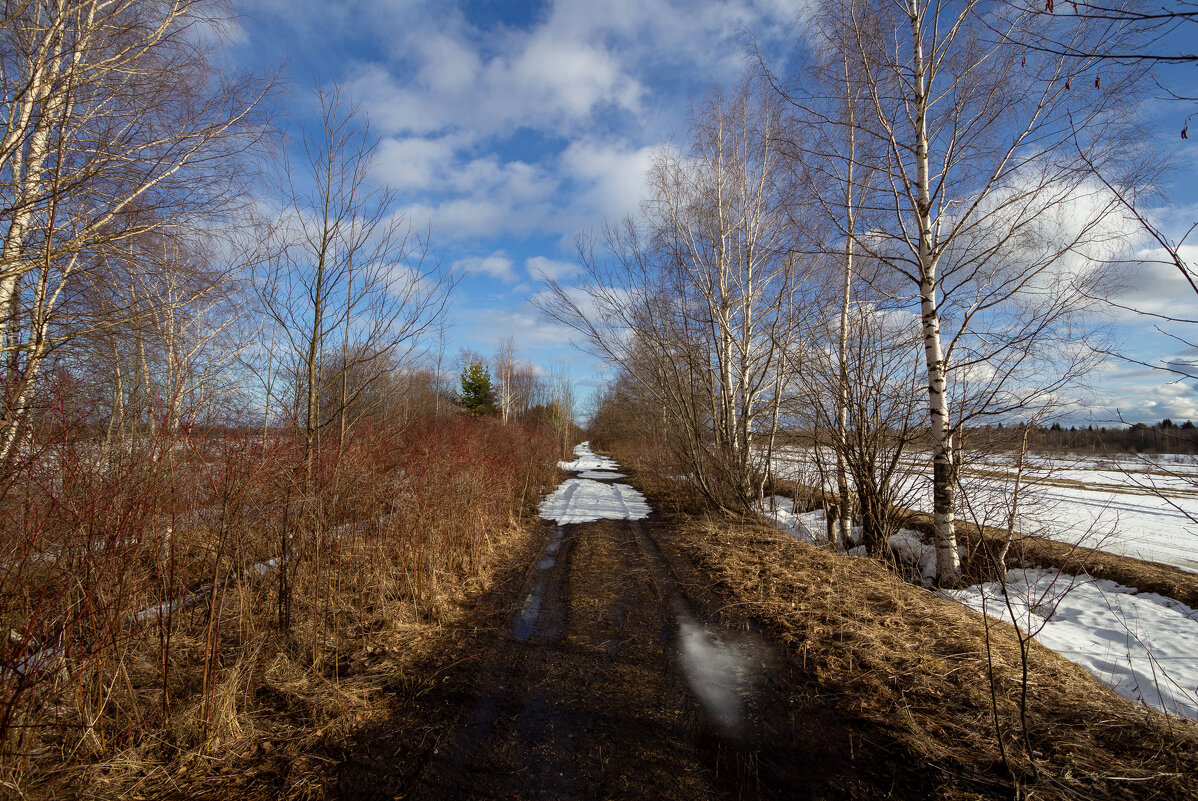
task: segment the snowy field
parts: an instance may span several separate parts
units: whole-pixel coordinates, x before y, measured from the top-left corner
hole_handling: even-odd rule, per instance
[[[1034,635],[1040,643],[1081,666],[1124,697],[1174,715],[1198,719],[1198,612],[1175,600],[1108,581],[1038,569],[1009,571],[1005,598],[1002,585],[994,582],[942,594],[978,611],[1015,624]],[[1134,478],[1136,474],[1098,465],[1053,473],[1039,483],[1040,500],[1062,498],[1057,507],[1080,517],[1073,524],[1092,526],[1085,516],[1091,508],[1101,515],[1119,508],[1109,503],[1091,507],[1077,500],[1104,494],[1130,500],[1149,514],[1171,508],[1167,502],[1116,481],[1153,481],[1156,488],[1167,488],[1169,479],[1176,482],[1171,499],[1187,502],[1188,479],[1154,474]],[[825,545],[827,521],[822,510],[795,514],[791,500],[778,497],[763,503],[759,511],[782,531],[810,544]],[[889,541],[901,560],[918,567],[928,585],[935,574],[935,549],[916,532],[903,529]],[[1130,530],[1140,538],[1120,543],[1130,549],[1146,541],[1182,546],[1192,534],[1176,519],[1174,535],[1151,538],[1159,532]],[[1089,486],[1080,489],[1062,488],[1060,482],[1085,481]],[[1095,486],[1099,480],[1110,482],[1106,487]],[[855,548],[849,553],[860,554],[863,549]]]
[[[1026,470],[1020,501],[1021,512],[1016,526],[1019,531],[1173,566],[1198,574],[1198,488],[1198,462],[1191,456],[1123,457],[1080,457],[1035,455]],[[982,496],[996,497],[1011,486],[1013,470],[1008,460],[991,459],[974,461],[964,469],[963,482]],[[775,459],[775,472],[781,477],[817,483],[808,452],[791,449]],[[914,478],[912,506],[921,511],[931,512],[930,464],[920,464],[917,457],[908,464]]]

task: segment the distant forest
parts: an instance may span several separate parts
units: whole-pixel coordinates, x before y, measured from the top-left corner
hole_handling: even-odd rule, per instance
[[[1112,428],[1087,426],[1083,428],[1072,426],[1066,428],[1056,422],[1049,427],[1038,427],[1029,432],[1029,444],[1033,449],[1050,450],[1061,450],[1092,453],[1115,452],[1198,454],[1198,426],[1188,420],[1179,424],[1167,418],[1158,423],[1151,424],[1137,423],[1127,428]]]

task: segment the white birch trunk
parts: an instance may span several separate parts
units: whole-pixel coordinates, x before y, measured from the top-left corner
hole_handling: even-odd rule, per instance
[[[947,388],[947,367],[942,347],[937,295],[937,254],[934,250],[928,126],[929,98],[928,76],[923,54],[922,25],[925,9],[920,6],[921,0],[911,0],[909,8],[913,46],[912,61],[914,91],[915,155],[917,172],[916,189],[921,316],[921,324],[925,355],[933,465],[933,510],[938,580],[942,585],[951,586],[960,580],[960,564],[954,528],[955,506],[953,450]]]

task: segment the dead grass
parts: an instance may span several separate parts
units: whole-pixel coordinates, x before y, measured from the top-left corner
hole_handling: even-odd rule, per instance
[[[676,522],[675,546],[708,575],[726,616],[767,629],[811,678],[813,691],[832,697],[872,730],[899,741],[915,759],[942,773],[946,784],[962,788],[1008,784],[995,738],[986,665],[986,637],[982,616],[901,581],[877,562],[842,557],[802,544],[757,522],[695,519]],[[1170,719],[1127,703],[1076,666],[1036,644],[1031,655],[1029,733],[1043,781],[1038,791],[1046,797],[1193,797],[1198,791],[1198,724]],[[1003,624],[991,624],[999,718],[1017,774],[1026,780],[1033,770],[1018,742],[1019,659],[1013,629]]]
[[[434,670],[445,649],[445,634],[469,619],[529,534],[528,526],[541,486],[554,478],[555,441],[518,427],[455,418],[418,420],[405,428],[362,440],[340,470],[331,465],[310,508],[296,501],[291,484],[276,492],[271,476],[294,477],[287,460],[237,452],[221,475],[252,477],[212,508],[193,501],[204,514],[181,515],[171,537],[179,575],[163,586],[158,539],[108,536],[105,548],[73,548],[72,562],[34,558],[43,530],[67,526],[56,518],[5,518],[28,527],[26,558],[0,582],[0,602],[8,627],[36,623],[73,649],[28,681],[16,670],[0,670],[0,798],[229,797],[229,789],[266,788],[260,797],[315,797],[329,788],[324,751],[366,721],[394,713],[392,688]],[[166,616],[135,614],[205,584],[207,588]],[[272,555],[289,542],[285,586],[280,571],[242,571]],[[6,664],[55,640],[37,630],[31,646],[9,637]],[[80,604],[43,577],[46,564],[79,587]],[[108,509],[109,494],[88,490],[85,508]],[[42,577],[38,607],[27,603],[29,580]],[[86,606],[87,619],[71,611]]]
[[[996,736],[987,663],[987,627],[982,615],[907,583],[880,562],[841,556],[800,542],[755,519],[734,519],[713,513],[689,493],[656,476],[634,476],[656,509],[668,509],[662,544],[670,558],[688,566],[695,579],[690,591],[716,610],[726,624],[761,629],[777,640],[809,684],[803,691],[850,714],[863,744],[855,759],[882,752],[926,767],[945,798],[1010,797],[1014,774],[1021,784],[1032,784],[1033,758],[1041,780],[1031,788],[1034,798],[1198,798],[1198,723],[1168,717],[1126,701],[1074,664],[1034,642],[1031,647],[1027,710],[1031,760],[1021,744],[1020,708],[1021,670],[1015,630],[1006,624],[990,621],[994,700],[1011,770],[1004,767]],[[1126,560],[1025,538],[1020,544],[1022,558],[1088,571],[1134,586],[1176,590],[1158,566],[1117,564]]]
[[[446,582],[444,594],[426,599],[437,611],[416,620],[409,604],[375,608],[328,645],[322,668],[312,666],[303,632],[291,639],[265,638],[255,658],[244,657],[241,669],[226,670],[216,692],[218,721],[205,744],[196,731],[175,731],[170,742],[160,739],[145,740],[87,768],[70,783],[72,795],[82,798],[177,798],[310,799],[336,796],[338,755],[366,731],[393,727],[405,716],[396,699],[418,695],[438,682],[440,674],[464,656],[478,620],[518,576],[513,566],[524,567],[538,543],[537,526],[516,523],[492,535],[473,576],[457,584]],[[176,719],[194,721],[202,712],[193,707]]]

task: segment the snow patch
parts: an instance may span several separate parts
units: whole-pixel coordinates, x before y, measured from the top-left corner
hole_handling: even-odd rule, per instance
[[[899,561],[916,569],[923,586],[930,587],[935,584],[937,577],[937,557],[935,545],[924,541],[924,534],[908,529],[901,529],[898,533],[890,537],[889,543]],[[968,554],[966,546],[957,545],[958,554],[963,563]]]
[[[559,462],[559,467],[564,470],[575,472],[596,471],[614,471],[618,469],[618,463],[607,457],[594,454],[589,447],[589,441],[585,441],[574,447],[575,460],[570,462]]]
[[[556,488],[554,492],[544,498],[539,508],[539,517],[561,524],[570,524],[590,522],[602,519],[621,520],[638,520],[650,515],[650,509],[644,497],[629,485],[616,483],[610,484],[587,479],[568,479]]]
[[[1003,596],[1003,584],[992,582],[947,594],[965,605],[1019,626],[1049,648],[1086,669],[1122,696],[1174,715],[1198,719],[1198,612],[1174,599],[1136,590],[1110,581],[1059,573],[1053,569],[1009,570],[1006,587],[1010,610]]]
[[[824,510],[818,510],[796,514],[794,510],[795,506],[793,499],[776,495],[757,502],[753,508],[756,512],[771,522],[781,531],[801,541],[816,545],[823,545],[827,543],[827,525]]]
[[[626,478],[626,475],[621,473],[603,470],[588,470],[579,474],[579,478],[599,480],[614,480],[622,478]]]

